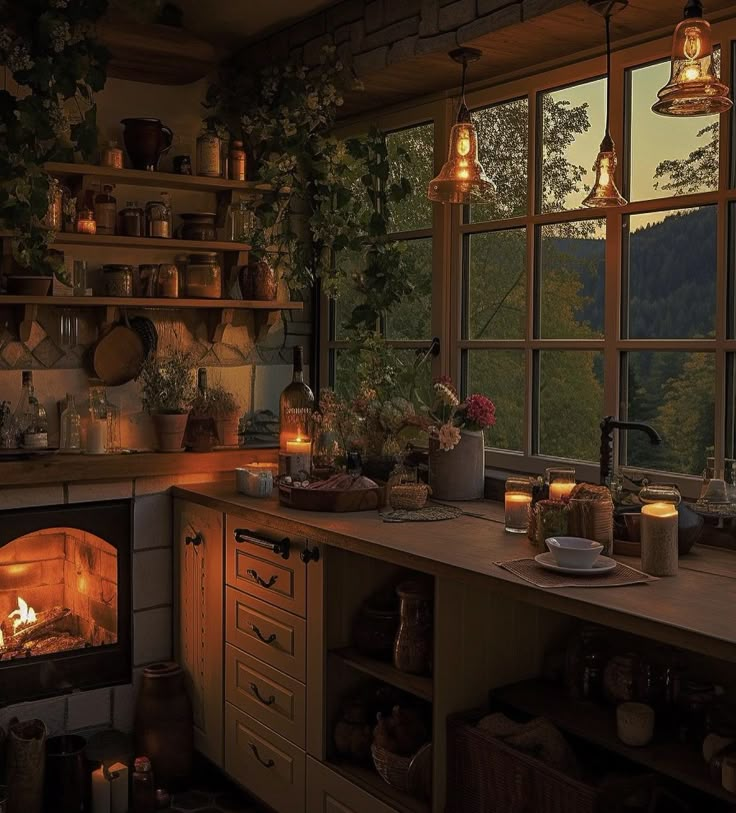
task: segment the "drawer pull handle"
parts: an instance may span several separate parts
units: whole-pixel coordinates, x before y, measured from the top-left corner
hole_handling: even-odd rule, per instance
[[[185,536],[185,543],[187,546],[190,545],[197,547],[202,544],[204,540],[203,536],[201,532],[197,531],[194,536]]]
[[[272,588],[278,579],[278,575],[272,575],[268,581],[264,580],[260,577],[255,569],[247,569],[247,575],[251,577],[258,585],[266,589]]]
[[[251,624],[251,628],[258,638],[265,644],[270,645],[275,642],[277,637],[275,633],[270,634],[268,637],[264,637],[259,628],[255,624]]]
[[[254,743],[248,743],[255,757],[260,764],[266,768],[270,768],[274,767],[275,763],[273,759],[263,760],[260,756],[257,748]]]
[[[251,690],[255,696],[262,704],[266,706],[272,706],[275,702],[275,698],[272,694],[267,698],[265,698],[261,695],[258,687],[256,683],[251,683],[250,686]]]
[[[285,538],[280,541],[274,541],[262,538],[245,529],[235,529],[234,534],[235,541],[239,544],[248,543],[267,550],[286,559],[290,558],[289,557],[291,543],[289,539]]]

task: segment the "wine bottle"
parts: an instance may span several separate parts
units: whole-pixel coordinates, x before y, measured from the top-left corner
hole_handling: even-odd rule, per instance
[[[304,383],[303,362],[303,350],[302,346],[295,346],[293,354],[293,376],[292,381],[281,393],[279,406],[280,416],[280,452],[288,453],[287,442],[296,440],[307,441],[310,436],[310,423],[312,414],[314,410],[314,396],[310,388]]]

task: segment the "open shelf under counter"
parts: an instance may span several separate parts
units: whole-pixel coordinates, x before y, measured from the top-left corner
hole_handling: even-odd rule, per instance
[[[251,244],[228,241],[211,241],[185,240],[173,238],[135,237],[116,235],[84,234],[69,232],[57,232],[51,246],[55,247],[66,246],[76,246],[88,248],[106,247],[110,248],[161,251],[189,251],[194,253],[205,252],[250,252]]]
[[[433,682],[431,677],[414,675],[399,671],[390,663],[378,660],[361,654],[357,649],[349,647],[332,650],[329,656],[338,659],[352,668],[409,693],[424,700],[431,702],[433,698]]]
[[[273,191],[273,187],[260,182],[240,181],[222,178],[164,172],[129,169],[117,169],[110,167],[90,164],[55,162],[49,162],[44,165],[45,170],[52,175],[65,178],[78,177],[86,177],[102,183],[109,183],[122,185],[154,187],[164,190],[172,189],[205,192],[233,192],[247,194],[263,194]]]
[[[303,309],[303,302],[284,301],[242,300],[207,298],[208,299],[135,297],[79,296],[25,296],[0,294],[0,305],[34,305],[56,307],[121,307],[155,309],[193,309],[216,308],[239,310],[291,310],[295,311]]]
[[[377,798],[389,806],[406,813],[430,813],[431,807],[429,803],[411,796],[389,785],[371,768],[358,765],[345,761],[328,761],[327,765],[335,772]]]
[[[646,747],[630,747],[621,742],[617,737],[615,708],[586,701],[579,701],[569,698],[564,688],[539,680],[530,680],[504,687],[493,691],[492,695],[495,700],[534,716],[544,716],[553,722],[564,732],[615,753],[633,762],[660,773],[698,790],[732,803],[736,802],[736,796],[711,779],[708,767],[699,752],[684,744],[672,741],[654,741]]]

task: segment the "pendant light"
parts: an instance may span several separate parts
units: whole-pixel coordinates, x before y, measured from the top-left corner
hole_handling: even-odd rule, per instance
[[[621,195],[616,185],[615,176],[617,165],[617,157],[613,140],[610,133],[611,56],[610,33],[610,18],[615,11],[624,8],[627,4],[627,0],[613,0],[602,4],[594,1],[589,5],[604,16],[606,36],[606,118],[605,133],[593,168],[595,175],[593,187],[582,203],[583,207],[594,208],[605,208],[615,206],[624,206],[628,203]]]
[[[448,157],[437,177],[430,181],[428,189],[428,198],[432,201],[445,204],[464,204],[487,201],[495,194],[495,185],[487,176],[478,159],[478,149],[477,134],[467,107],[465,97],[465,88],[467,67],[469,62],[477,61],[481,55],[480,50],[468,48],[459,48],[449,53],[450,58],[462,65],[462,77],[461,98],[456,121],[451,130]]]
[[[703,7],[700,0],[687,0],[684,11],[684,18],[674,30],[671,58],[671,73],[669,81],[658,93],[658,100],[652,107],[653,111],[662,115],[687,117],[723,113],[732,107],[728,86],[721,81],[716,74],[713,62],[713,47],[710,24],[703,18]]]

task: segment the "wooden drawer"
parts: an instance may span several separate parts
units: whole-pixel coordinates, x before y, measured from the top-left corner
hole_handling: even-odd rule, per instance
[[[242,517],[227,515],[227,525],[226,580],[227,584],[276,606],[304,617],[306,610],[306,566],[299,556],[306,546],[303,538],[287,537],[285,533],[276,531]],[[271,551],[267,545],[277,545],[277,551]]]
[[[305,779],[306,765],[304,752],[296,746],[272,732],[251,717],[227,703],[225,707],[225,768],[227,773],[247,790],[279,813],[305,813]]]
[[[396,809],[389,807],[342,776],[334,772],[318,761],[307,757],[307,768],[306,807],[308,813],[397,813]]]
[[[226,642],[253,656],[300,681],[305,683],[306,663],[306,622],[301,618],[245,594],[230,587],[226,587]]]
[[[225,700],[301,748],[305,748],[305,725],[306,705],[304,684],[254,658],[231,645],[227,645],[225,655]]]

